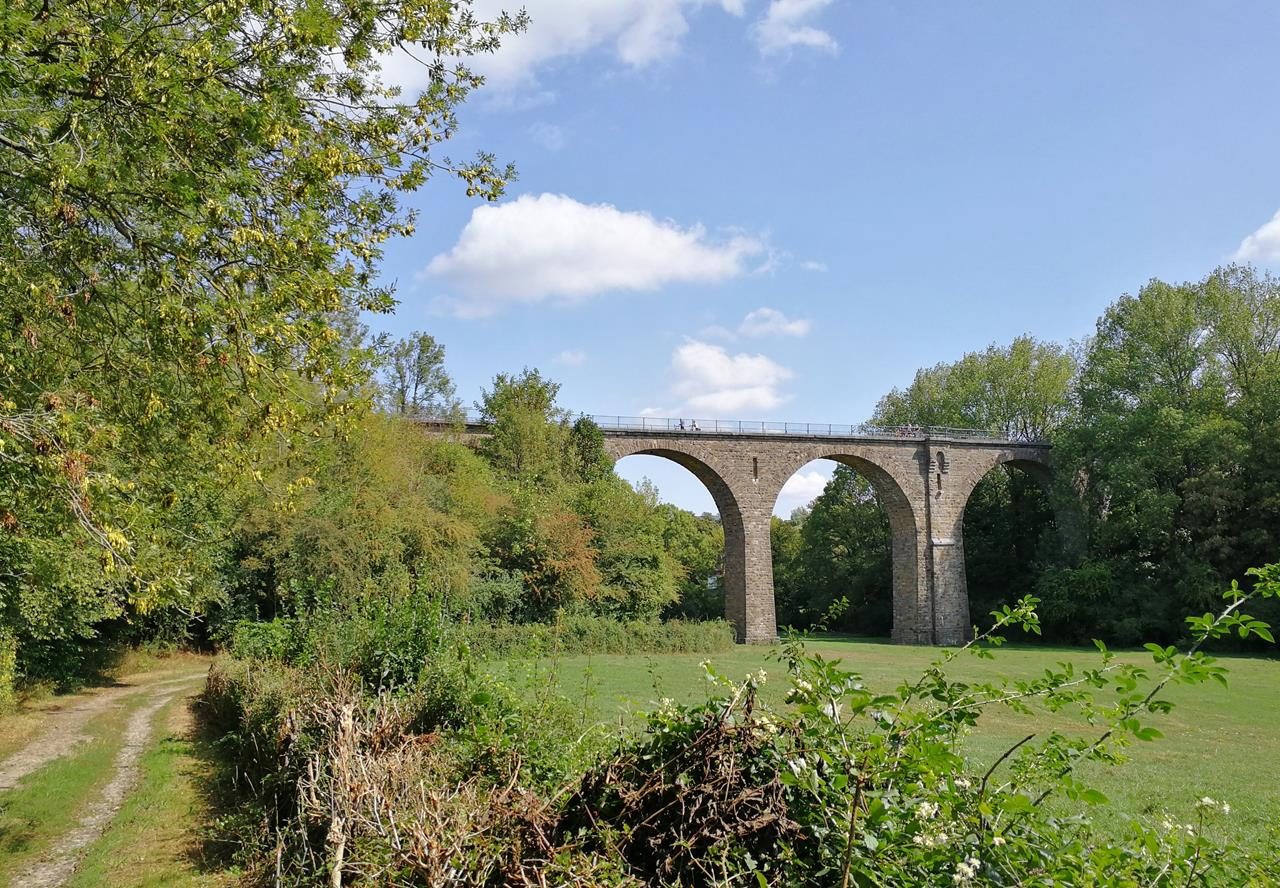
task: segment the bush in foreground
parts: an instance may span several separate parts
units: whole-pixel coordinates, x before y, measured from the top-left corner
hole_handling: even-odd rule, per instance
[[[881,693],[865,687],[859,675],[807,650],[802,636],[789,639],[778,654],[792,682],[787,706],[770,709],[757,696],[764,672],[736,683],[707,669],[720,690],[696,707],[662,702],[640,734],[622,735],[607,752],[597,736],[573,737],[571,710],[549,698],[523,704],[463,661],[424,674],[413,689],[370,696],[343,674],[295,676],[297,692],[285,702],[245,664],[235,664],[209,682],[210,711],[231,714],[228,741],[259,773],[240,787],[248,809],[259,811],[257,839],[246,846],[262,880],[287,884],[404,885],[920,885],[1271,885],[1280,855],[1262,859],[1213,839],[1212,822],[1229,811],[1207,796],[1192,810],[1107,835],[1090,827],[1089,809],[1108,801],[1076,774],[1083,761],[1117,762],[1123,745],[1160,737],[1147,718],[1173,708],[1160,694],[1169,685],[1225,680],[1225,669],[1201,648],[1228,633],[1270,640],[1270,628],[1241,610],[1249,598],[1280,596],[1280,565],[1260,570],[1251,594],[1232,586],[1223,610],[1187,620],[1194,641],[1186,652],[1150,644],[1151,666],[1119,662],[1101,644],[1096,667],[1050,671],[1035,680],[966,684],[948,679],[946,666],[964,653],[990,658],[1005,628],[1039,629],[1032,598],[996,612],[994,626],[961,650],[948,652],[916,680]],[[959,740],[992,706],[1027,711],[1033,706],[1079,714],[1100,731],[1095,737],[1029,736],[983,767],[959,755]]]

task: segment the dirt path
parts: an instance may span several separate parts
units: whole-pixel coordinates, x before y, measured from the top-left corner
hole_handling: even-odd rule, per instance
[[[11,884],[25,888],[54,888],[63,884],[74,872],[84,852],[104,831],[139,779],[139,760],[151,741],[156,713],[177,696],[188,694],[198,688],[205,672],[186,673],[140,684],[108,689],[72,706],[51,714],[46,729],[23,749],[0,764],[0,789],[11,787],[23,777],[55,759],[66,756],[89,737],[85,729],[92,717],[114,706],[122,706],[133,695],[145,694],[148,699],[130,716],[124,731],[122,743],[113,763],[111,778],[98,797],[89,804],[74,827],[57,841],[51,850],[14,878]]]
[[[0,791],[14,788],[21,779],[53,761],[70,755],[78,746],[92,738],[85,728],[96,715],[121,704],[124,699],[151,689],[191,683],[194,677],[204,673],[190,673],[149,683],[120,685],[107,688],[85,696],[64,708],[52,711],[45,717],[45,728],[17,752],[0,762]]]

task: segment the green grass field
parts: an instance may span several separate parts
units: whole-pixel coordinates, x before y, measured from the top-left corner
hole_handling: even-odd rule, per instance
[[[1230,670],[1228,689],[1217,684],[1169,688],[1163,696],[1177,704],[1172,713],[1148,721],[1165,735],[1163,740],[1129,746],[1127,763],[1118,768],[1092,766],[1080,774],[1109,796],[1112,804],[1094,810],[1095,821],[1115,829],[1127,815],[1157,815],[1166,811],[1184,823],[1192,818],[1195,801],[1205,795],[1231,803],[1232,812],[1219,827],[1244,844],[1254,845],[1279,840],[1271,831],[1280,821],[1280,791],[1275,776],[1275,763],[1280,757],[1280,660],[1229,656],[1222,661]],[[698,663],[709,658],[717,670],[736,679],[763,667],[771,675],[763,693],[772,703],[780,703],[788,687],[784,666],[773,658],[774,648],[740,647],[718,655],[593,656],[495,664],[495,673],[516,687],[529,691],[549,684],[583,705],[588,719],[625,725],[663,696],[687,703],[704,698],[710,688]],[[907,647],[856,639],[826,639],[813,641],[811,649],[843,660],[847,667],[862,674],[869,688],[891,691],[940,655],[936,649]],[[1065,714],[1027,717],[992,708],[964,747],[979,774],[1008,746],[1030,733],[1075,732],[1087,727]],[[951,666],[952,676],[968,679],[992,679],[1000,675],[1031,677],[1063,660],[1084,666],[1097,664],[1097,651],[1072,648],[1027,647],[998,650],[994,662],[964,655]],[[1151,662],[1144,653],[1121,655],[1136,662]]]

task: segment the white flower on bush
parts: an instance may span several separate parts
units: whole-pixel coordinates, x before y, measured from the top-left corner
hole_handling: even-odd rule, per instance
[[[800,678],[794,680],[792,688],[788,690],[786,697],[786,702],[794,702],[812,693],[813,689],[812,685],[807,681]]]
[[[916,818],[921,821],[926,821],[931,819],[939,813],[939,805],[927,801],[923,801],[917,806],[915,814]]]
[[[913,836],[912,840],[915,845],[926,848],[944,847],[949,839],[947,832],[940,832],[936,834],[920,833]]]
[[[956,788],[968,790],[972,785],[969,779],[962,777],[957,777],[954,781]]]
[[[1006,844],[1006,840],[1003,836],[995,835],[992,839],[992,845],[995,847],[1000,847]]]
[[[803,756],[798,756],[794,759],[789,760],[788,765],[793,774],[797,777],[801,777],[805,771],[808,763]]]
[[[748,675],[748,680],[759,686],[765,684],[767,679],[767,673],[765,669],[761,668],[756,672]]]
[[[953,877],[954,884],[966,884],[972,881],[977,875],[980,866],[980,862],[976,857],[971,857],[957,864],[956,871]]]
[[[758,727],[763,730],[766,734],[773,734],[777,733],[779,729],[779,725],[768,714],[763,714],[758,717],[757,722]]]
[[[833,720],[838,720],[841,712],[841,706],[835,699],[831,699],[823,706],[823,713],[829,718]]]

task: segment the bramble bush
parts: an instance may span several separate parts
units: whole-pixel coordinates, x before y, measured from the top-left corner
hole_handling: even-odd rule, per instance
[[[1265,860],[1209,838],[1205,826],[1229,813],[1229,806],[1207,796],[1180,822],[1132,823],[1127,833],[1103,836],[1090,829],[1088,809],[1108,799],[1076,776],[1083,761],[1119,762],[1119,750],[1132,741],[1152,741],[1162,736],[1147,718],[1174,708],[1161,694],[1168,685],[1226,681],[1226,669],[1201,649],[1206,643],[1233,635],[1271,641],[1270,627],[1240,610],[1248,599],[1280,597],[1280,565],[1253,571],[1257,583],[1248,595],[1233,583],[1221,612],[1187,618],[1192,641],[1187,651],[1150,644],[1151,667],[1120,662],[1100,643],[1097,667],[1078,670],[1068,664],[1035,680],[969,684],[950,680],[944,667],[961,654],[990,657],[1010,626],[1039,632],[1033,597],[996,612],[993,627],[890,693],[877,693],[839,663],[808,652],[801,636],[790,636],[779,653],[792,680],[788,708],[774,711],[756,698],[763,671],[738,684],[707,669],[723,692],[698,707],[663,706],[650,715],[646,736],[588,774],[566,812],[578,843],[619,854],[650,882],[692,885],[744,884],[750,876],[763,885],[1270,885],[1280,856]],[[1087,724],[1103,726],[1097,737],[1028,736],[978,772],[958,753],[960,740],[992,706],[1030,712],[1035,705],[1052,712],[1076,711]],[[1045,805],[1060,796],[1066,804]]]
[[[207,702],[222,717],[230,752],[257,778],[238,784],[258,833],[247,845],[251,876],[281,884],[411,885],[762,885],[862,886],[1067,885],[1269,885],[1280,864],[1278,851],[1249,852],[1215,838],[1230,807],[1206,795],[1192,810],[1106,832],[1092,827],[1090,811],[1108,800],[1077,773],[1084,762],[1119,763],[1124,746],[1161,737],[1151,720],[1174,707],[1162,694],[1170,685],[1226,681],[1226,669],[1203,649],[1230,636],[1271,641],[1270,626],[1243,611],[1249,600],[1280,598],[1280,564],[1251,571],[1255,581],[1248,593],[1233,584],[1220,611],[1188,618],[1188,649],[1149,645],[1150,665],[1121,661],[1099,643],[1097,663],[1081,669],[1066,663],[1033,679],[968,683],[951,680],[947,668],[960,656],[994,657],[1007,629],[1040,630],[1033,597],[994,612],[994,624],[965,647],[947,652],[916,679],[891,690],[870,689],[856,672],[808,650],[804,635],[790,635],[777,654],[792,684],[785,705],[771,708],[756,693],[768,677],[763,670],[737,683],[705,666],[717,691],[698,706],[661,701],[640,733],[623,734],[607,749],[597,733],[578,731],[571,706],[545,689],[531,702],[514,695],[464,655],[431,665],[409,687],[371,695],[347,672],[227,664],[211,679]],[[1032,734],[984,764],[961,756],[960,741],[992,708],[1076,714],[1096,735]],[[293,695],[280,697],[281,680],[263,680],[261,674],[290,670]]]

